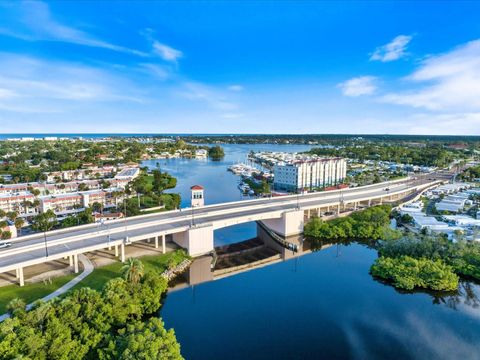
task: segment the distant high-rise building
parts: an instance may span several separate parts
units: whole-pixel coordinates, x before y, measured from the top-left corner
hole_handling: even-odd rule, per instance
[[[322,158],[300,161],[294,161],[290,163],[274,166],[274,187],[279,190],[296,191],[299,189],[309,189],[339,184],[345,179],[347,167],[345,158]]]

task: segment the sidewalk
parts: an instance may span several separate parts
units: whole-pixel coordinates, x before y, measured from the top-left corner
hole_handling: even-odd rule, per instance
[[[83,264],[84,270],[82,273],[67,283],[50,294],[40,299],[41,301],[46,302],[67,292],[81,281],[91,273],[95,269],[92,263],[84,254],[80,254],[78,258],[81,263]],[[11,316],[7,313],[0,316],[0,323]],[[33,306],[34,303],[31,303],[26,306],[26,310],[30,310]]]

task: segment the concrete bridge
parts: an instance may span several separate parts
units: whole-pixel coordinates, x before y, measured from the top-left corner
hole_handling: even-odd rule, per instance
[[[115,255],[125,262],[125,246],[137,241],[152,240],[157,248],[161,246],[164,252],[167,236],[193,256],[201,256],[214,250],[214,230],[238,224],[255,221],[260,221],[276,234],[285,237],[302,233],[305,220],[313,216],[336,216],[343,213],[386,202],[394,202],[446,180],[439,174],[431,174],[415,178],[409,178],[361,187],[323,192],[311,193],[225,203],[145,215],[110,221],[103,224],[91,224],[20,237],[12,240],[12,247],[0,251],[0,273],[15,271],[20,285],[24,284],[23,268],[68,257],[73,270],[78,273],[78,254],[105,249],[115,249]]]

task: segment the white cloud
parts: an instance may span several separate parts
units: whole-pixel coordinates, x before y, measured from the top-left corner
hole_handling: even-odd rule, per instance
[[[154,41],[152,46],[155,53],[160,56],[163,60],[171,62],[175,62],[184,55],[183,54],[180,50],[178,50],[173,48],[165,44],[163,44],[157,41]]]
[[[139,32],[143,36],[151,43],[153,53],[158,56],[162,59],[168,62],[174,63],[176,64],[178,60],[183,56],[183,52],[170,46],[159,41],[155,39],[154,34],[155,36],[155,30],[151,28],[146,28]]]
[[[240,113],[225,113],[221,116],[226,119],[236,119],[244,117],[244,114]]]
[[[348,80],[337,85],[342,91],[345,96],[354,97],[365,95],[371,95],[376,91],[377,87],[375,83],[376,81],[376,77],[370,76],[359,76],[361,77],[356,77]]]
[[[206,103],[211,109],[217,110],[231,112],[238,109],[238,105],[228,100],[226,96],[222,92],[215,89],[211,87],[197,82],[192,82],[191,81],[183,83],[184,90],[180,92],[180,95],[188,99],[198,101],[202,101]]]
[[[244,87],[242,85],[234,84],[236,85],[232,85],[228,86],[228,90],[232,91],[239,92],[244,90]]]
[[[0,99],[8,99],[17,96],[17,94],[13,91],[8,89],[0,88]]]
[[[157,78],[163,81],[168,79],[172,76],[173,72],[172,69],[168,68],[168,67],[156,64],[150,63],[141,63],[143,64],[139,64],[140,68],[150,74],[152,74]]]
[[[471,135],[478,134],[480,127],[480,112],[473,112],[471,113],[456,113],[434,114],[426,113],[416,114],[410,117],[409,125],[407,133],[414,134],[421,134],[442,135],[455,133],[460,135]]]
[[[5,53],[0,53],[0,110],[4,111],[29,113],[36,112],[60,112],[62,107],[75,103],[88,104],[102,102],[126,101],[131,102],[142,102],[142,92],[134,85],[127,80],[114,74],[113,72],[88,66],[61,62],[48,61],[36,58]]]
[[[409,91],[389,93],[382,97],[381,101],[395,104],[404,105],[436,111],[444,111],[465,112],[480,111],[480,40],[475,40],[456,48],[448,53],[430,57],[423,61],[418,69],[405,79],[407,84],[413,87]]]
[[[93,47],[109,49],[115,51],[128,53],[141,56],[146,56],[148,55],[140,51],[113,44],[96,38],[88,33],[70,26],[62,24],[54,19],[50,12],[49,6],[45,3],[40,1],[22,1],[20,2],[12,2],[11,6],[6,6],[3,10],[12,12],[11,17],[15,25],[15,31],[8,27],[0,27],[0,33],[4,35],[16,37],[28,41],[55,41],[64,42]]]
[[[401,58],[407,54],[406,51],[408,45],[412,38],[412,36],[404,35],[399,35],[393,39],[390,43],[379,47],[374,51],[369,60],[376,61],[387,62],[397,60]]]

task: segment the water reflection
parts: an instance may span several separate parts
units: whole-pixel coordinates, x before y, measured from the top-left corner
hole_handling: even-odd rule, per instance
[[[458,292],[453,294],[418,292],[401,293],[391,286],[374,280],[369,273],[370,266],[377,257],[374,243],[310,243],[299,237],[284,239],[298,247],[296,252],[277,244],[271,244],[280,259],[215,278],[211,256],[196,260],[181,282],[185,288],[168,293],[161,315],[168,327],[173,327],[181,345],[183,356],[188,359],[446,359],[480,359],[478,341],[480,334],[479,285],[463,280]],[[237,186],[238,178],[226,171],[226,164],[243,160],[250,149],[266,150],[271,146],[225,145],[226,157],[223,162],[172,159],[161,163],[162,169],[170,171],[178,178],[177,192],[183,194],[182,206],[188,205],[189,187],[197,183],[206,186],[206,203],[240,200],[240,196]],[[215,231],[215,246],[220,247],[257,237],[259,233],[255,222]],[[275,150],[296,151],[291,147],[275,146]],[[155,159],[149,165],[155,166]],[[233,264],[235,259],[227,259]]]
[[[454,310],[463,309],[469,307],[479,312],[478,315],[480,315],[480,286],[475,281],[462,279],[456,291],[434,291],[426,289],[420,289],[408,290],[393,288],[400,294],[411,294],[420,293],[429,295],[432,299],[432,303],[438,305],[442,304]],[[342,247],[346,247],[357,244],[376,251],[378,242],[374,240],[363,240],[341,239],[331,240],[307,239],[305,243],[309,243],[312,251],[320,251],[330,246],[335,246],[336,252],[336,256],[341,256],[342,251]],[[388,287],[393,287],[389,282],[379,278],[371,277],[376,281]]]
[[[472,359],[480,357],[477,343],[480,330],[478,307],[479,288],[477,284],[462,282],[461,291],[453,295],[436,295],[437,303],[432,305],[433,295],[424,292],[400,293],[392,287],[373,280],[369,272],[369,267],[377,256],[376,251],[352,242],[349,246],[325,244],[322,250],[290,253],[294,257],[217,280],[213,279],[186,289],[173,292],[168,295],[162,314],[167,326],[174,327],[186,359],[317,359],[448,359],[459,358]]]
[[[457,310],[463,310],[466,306],[476,310],[478,315],[480,316],[480,286],[470,281],[462,280],[459,285],[458,291],[452,294],[445,295],[437,294],[432,295],[434,305],[435,304],[443,304],[452,309]]]

